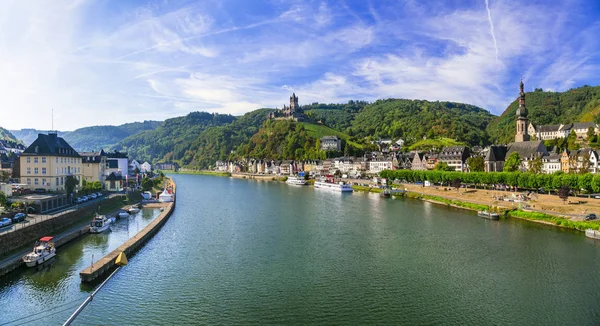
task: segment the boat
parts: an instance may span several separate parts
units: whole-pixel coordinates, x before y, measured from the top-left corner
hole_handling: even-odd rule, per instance
[[[500,215],[496,212],[489,212],[486,210],[482,211],[478,211],[478,216],[488,219],[495,220],[499,220]]]
[[[53,237],[47,236],[42,238],[36,242],[33,248],[33,251],[22,257],[22,259],[28,267],[34,267],[39,265],[53,258],[56,254],[56,249],[52,241]]]
[[[391,188],[389,187],[383,187],[382,189],[382,193],[381,191],[380,196],[386,198],[390,198],[391,196]]]
[[[585,235],[590,238],[596,239],[600,239],[600,231],[598,230],[590,229],[586,229],[585,231]]]
[[[139,212],[141,210],[138,207],[132,206],[128,209],[128,212],[131,214],[135,214]]]
[[[124,218],[129,217],[130,214],[126,211],[122,210],[118,213],[118,217],[120,218]]]
[[[161,207],[160,210],[160,212],[163,212],[165,209],[165,207]]]
[[[307,183],[307,181],[303,178],[305,177],[295,176],[289,176],[286,181],[287,184],[294,185],[306,185]]]
[[[96,215],[93,219],[90,225],[90,229],[89,232],[92,233],[101,233],[109,229],[111,224],[115,222],[115,218],[114,217],[108,218],[104,215]]]
[[[323,180],[319,181],[315,181],[314,186],[315,188],[335,191],[338,192],[352,192],[353,190],[352,186],[342,181],[335,183],[333,178],[332,176],[328,176]]]

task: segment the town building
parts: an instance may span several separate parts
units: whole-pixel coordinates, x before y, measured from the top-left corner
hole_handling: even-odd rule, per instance
[[[542,171],[547,174],[551,174],[562,170],[561,159],[561,154],[556,151],[556,148],[548,153],[548,155],[542,157]]]
[[[128,158],[127,153],[120,152],[116,151],[107,153],[107,167],[105,171],[105,175],[108,176],[113,173],[120,175],[124,177],[128,175],[129,167],[129,162]]]
[[[140,165],[140,172],[145,173],[150,173],[152,170],[152,165],[146,161]]]
[[[516,112],[517,117],[516,128],[515,142],[523,142],[531,140],[527,129],[528,127],[528,112],[525,103],[525,98],[524,85],[521,79],[520,85],[519,102],[519,106]]]
[[[467,171],[466,161],[470,156],[470,152],[468,147],[464,146],[454,146],[452,147],[446,147],[442,149],[437,158],[438,162],[443,162],[447,164],[456,171],[463,172]]]
[[[126,178],[125,178],[120,174],[116,172],[111,172],[106,178],[104,182],[104,186],[105,190],[115,192],[123,191],[125,186]]]
[[[102,150],[99,152],[84,152],[80,153],[82,161],[82,176],[86,182],[91,182],[98,181],[103,184],[106,176],[106,169],[107,165],[106,160],[107,157],[105,152]]]
[[[504,163],[508,149],[505,145],[491,145],[488,149],[484,150],[485,155],[484,158],[484,172],[499,172],[503,171]]]
[[[424,153],[420,153],[416,152],[411,163],[411,170],[426,170],[427,157]]]
[[[300,107],[298,101],[298,97],[293,93],[290,97],[290,105],[288,106],[284,105],[283,109],[275,109],[275,111],[268,114],[268,119],[284,120],[301,121],[305,120],[305,116],[302,109]]]
[[[341,139],[334,135],[335,136],[325,136],[320,139],[320,144],[321,150],[330,151],[340,151],[341,149]]]
[[[64,190],[67,177],[75,177],[81,185],[82,175],[82,161],[81,157],[62,137],[58,137],[56,132],[51,132],[47,134],[39,134],[37,139],[28,147],[24,150],[19,159],[20,169],[20,182],[27,185],[28,188],[33,189],[41,188],[50,191],[59,191]]]
[[[368,172],[372,174],[380,173],[381,171],[388,170],[392,170],[393,168],[392,160],[390,159],[382,159],[378,160],[374,160],[368,161]]]

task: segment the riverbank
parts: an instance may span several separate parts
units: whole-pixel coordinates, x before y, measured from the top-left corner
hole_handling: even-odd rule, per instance
[[[217,176],[230,177],[231,173],[227,172],[223,172],[204,170],[179,170],[175,172],[176,171],[170,170],[162,170],[163,173],[168,174],[179,174],[200,175],[212,175]]]

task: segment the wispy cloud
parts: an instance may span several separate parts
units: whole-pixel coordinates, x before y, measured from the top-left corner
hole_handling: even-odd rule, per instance
[[[142,6],[131,2],[87,0],[53,2],[51,6],[28,1],[5,0],[0,8],[11,15],[0,15],[0,27],[3,31],[0,41],[0,105],[12,113],[2,117],[1,126],[10,128],[33,127],[50,128],[44,112],[55,109],[55,127],[65,130],[96,124],[117,124],[135,120],[163,119],[197,110],[238,114],[262,107],[282,106],[292,90],[297,92],[301,103],[326,102],[397,97],[468,102],[499,113],[515,98],[519,76],[523,73],[527,88],[563,90],[585,84],[597,84],[600,80],[600,54],[598,12],[590,9],[589,3],[572,0],[565,3],[553,0],[539,4],[501,0],[479,2],[470,6],[442,1],[380,1],[352,2],[321,0],[308,2],[295,0],[241,2],[237,1],[197,2],[158,1]]]

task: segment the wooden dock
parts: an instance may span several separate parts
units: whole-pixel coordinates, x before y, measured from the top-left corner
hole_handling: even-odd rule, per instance
[[[104,275],[116,268],[115,261],[118,255],[122,252],[124,252],[128,258],[136,251],[158,231],[164,224],[167,221],[175,207],[175,202],[168,203],[154,203],[151,205],[145,205],[145,207],[165,207],[165,210],[141,231],[127,241],[122,245],[80,272],[80,275],[82,282],[91,282]]]

